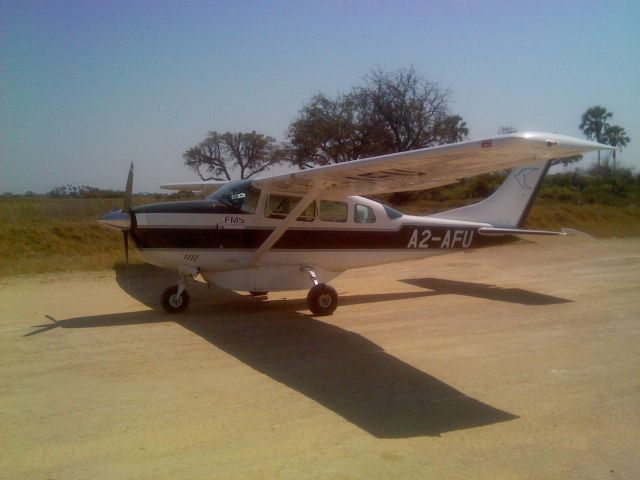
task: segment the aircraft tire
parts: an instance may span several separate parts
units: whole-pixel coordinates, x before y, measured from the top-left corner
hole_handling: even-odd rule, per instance
[[[338,305],[338,294],[334,288],[325,284],[320,284],[311,288],[307,297],[307,303],[309,308],[315,315],[322,316],[331,315],[336,309]]]
[[[186,309],[190,300],[190,296],[186,290],[183,291],[180,297],[176,296],[178,289],[177,284],[169,287],[162,293],[161,300],[162,306],[165,312],[172,314],[175,313],[180,313]]]

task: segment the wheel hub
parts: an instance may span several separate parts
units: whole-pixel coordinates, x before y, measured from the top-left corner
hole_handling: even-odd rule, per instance
[[[182,300],[182,296],[178,296],[177,294],[174,294],[170,296],[169,301],[170,305],[175,308],[179,308],[182,304],[183,298]]]
[[[326,293],[322,294],[318,297],[318,304],[323,308],[327,308],[331,305],[332,301],[332,299],[330,295]]]

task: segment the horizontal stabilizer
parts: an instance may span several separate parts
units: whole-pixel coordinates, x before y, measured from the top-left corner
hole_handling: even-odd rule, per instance
[[[567,230],[558,231],[536,230],[525,229],[515,228],[502,228],[487,227],[483,228],[480,228],[478,232],[482,235],[492,236],[511,235],[543,235],[564,236],[572,234]]]

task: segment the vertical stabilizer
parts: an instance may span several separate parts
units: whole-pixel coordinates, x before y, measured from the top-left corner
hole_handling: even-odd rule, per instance
[[[522,227],[531,209],[543,180],[550,166],[551,161],[542,161],[528,165],[517,167],[512,170],[506,179],[492,195],[479,203],[439,213],[431,216],[438,218],[485,223],[498,227]]]

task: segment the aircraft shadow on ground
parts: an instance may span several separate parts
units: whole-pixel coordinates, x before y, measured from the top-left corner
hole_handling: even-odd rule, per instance
[[[504,288],[489,284],[476,283],[433,278],[418,278],[401,280],[402,282],[430,290],[436,295],[449,294],[467,296],[505,302],[527,305],[549,305],[567,303],[573,302],[573,300],[552,296],[518,288]]]
[[[260,300],[226,291],[227,298],[216,299],[215,308],[211,302],[197,302],[189,313],[171,316],[155,310],[58,320],[49,317],[50,321],[27,335],[42,333],[55,328],[87,328],[130,325],[174,321],[256,370],[310,398],[374,436],[381,438],[402,438],[420,436],[436,436],[446,432],[488,425],[518,418],[513,415],[480,402],[432,376],[386,353],[381,347],[362,336],[295,311],[295,306],[304,309],[304,300],[269,301],[257,306]],[[162,271],[150,278],[130,272],[128,283],[125,275],[120,282],[127,285],[126,290],[140,300],[154,298],[150,303],[157,304],[158,284],[175,278],[175,273],[167,278]],[[205,288],[193,288],[196,300],[207,293]],[[376,301],[375,295],[361,296],[363,301]],[[414,292],[412,296],[429,295],[433,292]],[[229,308],[219,308],[228,301],[233,303]],[[386,294],[382,297],[389,300],[395,294]]]

